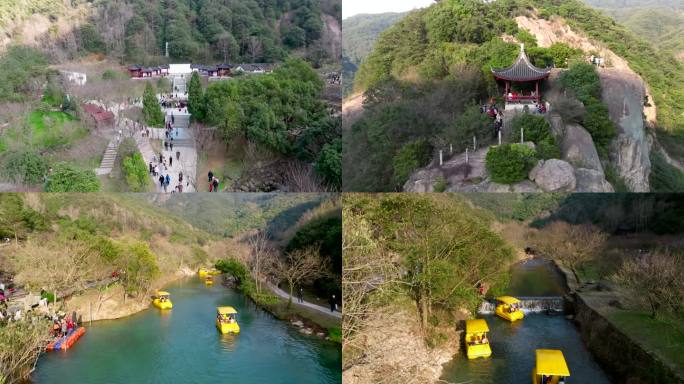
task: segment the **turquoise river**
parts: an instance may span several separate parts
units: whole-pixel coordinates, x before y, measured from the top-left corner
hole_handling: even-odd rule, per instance
[[[175,309],[162,312],[153,307],[132,316],[117,320],[95,322],[71,350],[45,353],[39,360],[32,379],[35,384],[61,383],[97,384],[162,383],[221,383],[318,384],[341,383],[341,345],[301,334],[296,329],[258,308],[242,294],[222,286],[206,287],[196,279],[188,279],[168,287]],[[232,304],[238,310],[241,333],[237,335],[220,335],[214,325],[215,307]]]

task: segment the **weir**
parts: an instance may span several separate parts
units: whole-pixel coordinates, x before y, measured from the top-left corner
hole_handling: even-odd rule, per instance
[[[561,296],[540,296],[538,297],[516,297],[521,301],[519,304],[520,309],[525,313],[557,312],[562,314],[564,311],[564,298]],[[493,298],[490,300],[486,300],[481,303],[478,309],[478,314],[492,314],[495,312],[496,302]]]

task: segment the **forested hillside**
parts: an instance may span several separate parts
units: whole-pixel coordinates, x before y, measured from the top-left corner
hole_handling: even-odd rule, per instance
[[[407,13],[384,13],[382,14],[362,14],[353,16],[343,20],[342,23],[344,31],[343,47],[343,90],[345,96],[352,92],[354,76],[364,58],[371,52],[378,37],[382,32],[404,17]]]
[[[201,62],[274,62],[283,60],[288,54],[294,52],[317,64],[337,62],[333,50],[321,43],[327,16],[339,20],[341,12],[340,2],[336,0],[306,0],[294,2],[271,0],[262,1],[248,0],[225,1],[221,0],[101,0],[94,1],[74,0],[67,3],[51,0],[22,2],[17,7],[0,5],[0,27],[15,27],[7,22],[13,19],[15,24],[30,17],[35,13],[44,15],[51,20],[68,11],[78,9],[89,15],[82,23],[74,21],[72,33],[63,34],[51,33],[45,38],[51,42],[44,47],[55,57],[68,59],[88,53],[107,54],[118,58],[123,63],[139,63],[147,65],[163,62],[167,43],[169,56],[173,60]],[[10,17],[10,9],[17,11]],[[23,36],[16,36],[19,42]],[[55,32],[59,28],[52,26]]]
[[[684,60],[684,2],[673,0],[647,1],[630,0],[585,0],[589,4],[600,9],[636,34],[646,39],[659,49],[671,52],[681,60]]]

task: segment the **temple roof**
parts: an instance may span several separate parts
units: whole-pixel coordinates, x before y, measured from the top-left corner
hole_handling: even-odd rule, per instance
[[[543,79],[549,76],[551,69],[549,68],[542,69],[535,66],[531,63],[524,50],[524,44],[521,44],[521,48],[520,53],[516,61],[512,66],[505,68],[492,68],[491,70],[495,77],[502,80],[519,81],[530,81]]]

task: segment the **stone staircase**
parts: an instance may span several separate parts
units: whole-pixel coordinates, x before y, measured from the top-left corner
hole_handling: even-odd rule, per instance
[[[117,156],[119,143],[116,138],[112,138],[109,142],[104,154],[99,169],[98,167],[95,171],[97,175],[103,175],[111,173],[113,167]]]
[[[182,77],[174,77],[173,80],[173,89],[174,93],[181,93],[181,94],[186,92],[186,79]]]

